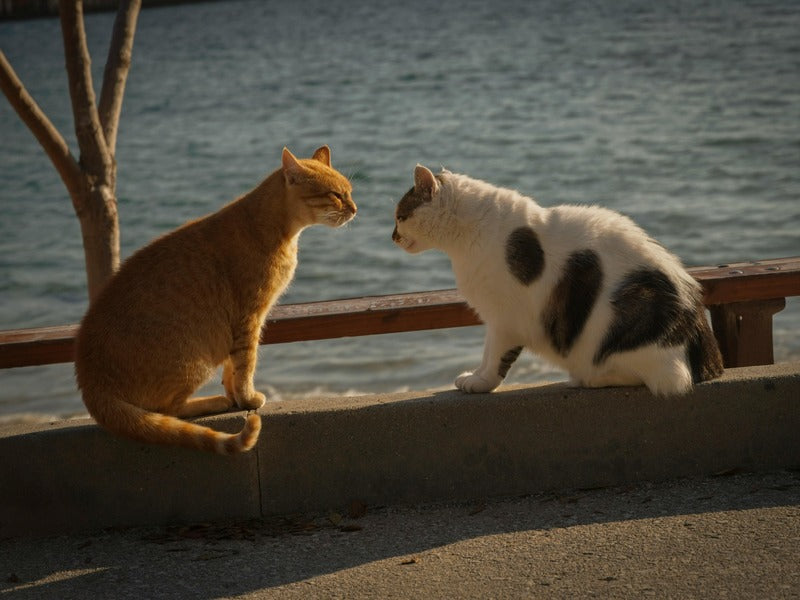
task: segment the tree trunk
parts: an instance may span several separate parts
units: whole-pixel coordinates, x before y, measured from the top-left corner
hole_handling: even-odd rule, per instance
[[[27,91],[0,50],[0,87],[12,106],[40,143],[57,170],[68,191],[81,227],[84,250],[89,298],[94,299],[105,283],[118,270],[120,259],[120,240],[117,209],[115,152],[118,124],[125,84],[131,61],[131,51],[141,0],[120,0],[105,69],[99,109],[96,102],[91,75],[91,62],[85,36],[82,0],[60,0],[59,5],[71,102],[80,155],[79,161],[75,159],[63,138]]]
[[[107,144],[96,103],[91,74],[91,60],[89,55],[84,26],[82,0],[60,0],[60,13],[70,94],[76,134],[80,151],[80,163],[83,179],[79,194],[72,194],[73,205],[80,222],[83,237],[89,295],[93,299],[107,279],[115,272],[119,265],[119,236],[115,189],[115,160]]]
[[[75,212],[79,219],[82,235],[88,288],[90,300],[94,299],[103,286],[119,267],[119,253],[120,241],[116,198],[113,189],[105,185],[92,185],[91,178],[84,177],[81,196],[78,200],[83,207]],[[73,198],[73,204],[77,203]]]

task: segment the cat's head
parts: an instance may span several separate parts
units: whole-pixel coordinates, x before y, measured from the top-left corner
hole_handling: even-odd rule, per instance
[[[302,227],[321,223],[336,228],[350,221],[356,214],[357,208],[351,197],[352,186],[346,177],[331,167],[331,154],[328,146],[322,146],[315,151],[311,159],[297,159],[286,147],[282,151],[282,169],[286,184],[288,203],[292,211],[292,218]]]
[[[439,220],[437,215],[442,187],[439,181],[430,170],[421,165],[417,165],[414,172],[414,185],[401,199],[396,207],[395,218],[395,226],[392,236],[393,241],[408,253],[419,253],[434,247],[434,236],[436,225]]]

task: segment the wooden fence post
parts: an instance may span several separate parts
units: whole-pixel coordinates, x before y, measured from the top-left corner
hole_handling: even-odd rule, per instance
[[[714,332],[719,344],[725,368],[772,364],[774,360],[773,350],[772,321],[773,315],[785,308],[785,298],[748,301],[714,305],[709,307]]]

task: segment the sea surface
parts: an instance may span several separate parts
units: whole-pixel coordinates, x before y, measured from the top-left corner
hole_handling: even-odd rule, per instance
[[[118,194],[123,258],[155,237],[242,194],[278,167],[283,146],[304,157],[324,143],[332,148],[333,165],[352,178],[359,215],[341,231],[315,227],[302,234],[299,268],[283,303],[439,289],[455,286],[448,259],[438,252],[408,256],[391,243],[394,204],[410,186],[416,163],[464,173],[535,196],[541,204],[597,203],[626,213],[691,266],[800,255],[800,1],[741,1],[439,0],[314,0],[291,2],[241,0],[145,9],[139,19],[118,137]],[[4,99],[0,97],[0,329],[76,323],[88,305],[79,225],[65,189],[44,152]],[[256,384],[285,398],[449,387],[456,374],[480,363],[483,329],[469,328],[262,346]],[[67,89],[60,25],[57,19],[0,22],[0,47],[34,97],[77,154]],[[0,418],[67,416],[84,413],[69,364],[0,371]],[[774,321],[777,361],[800,359],[800,305],[792,299]],[[86,15],[96,89],[98,94],[114,14]],[[565,375],[526,353],[510,371],[511,382],[562,380]]]

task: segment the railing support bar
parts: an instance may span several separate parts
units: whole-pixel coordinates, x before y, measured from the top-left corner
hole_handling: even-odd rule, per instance
[[[772,316],[785,308],[785,297],[775,299],[746,301],[715,305],[709,307],[714,332],[720,347],[725,368],[774,364]]]

